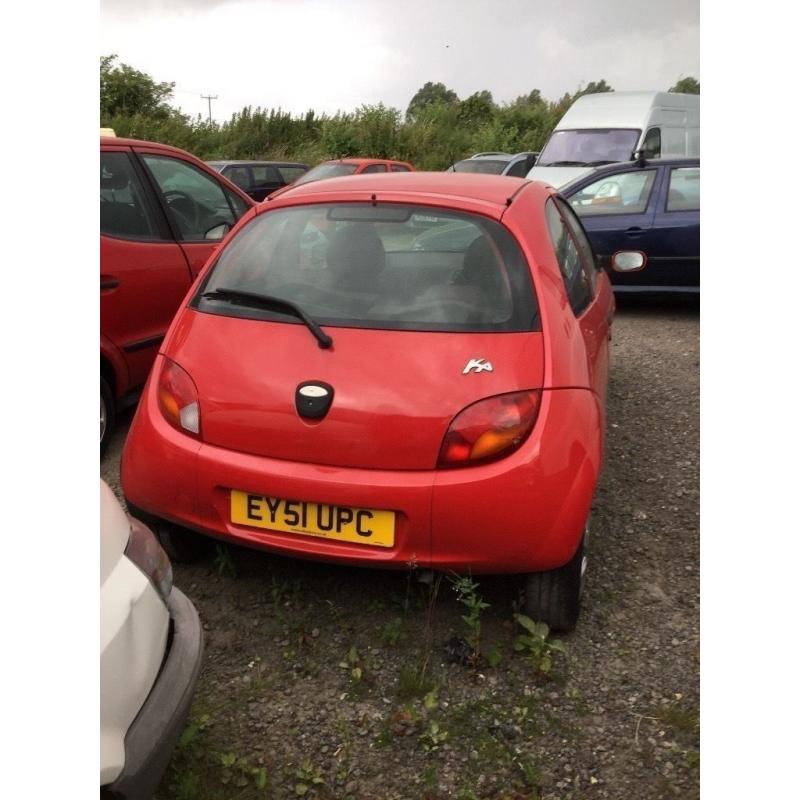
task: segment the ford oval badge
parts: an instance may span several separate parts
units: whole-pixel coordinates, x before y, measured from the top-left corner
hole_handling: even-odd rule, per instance
[[[297,386],[295,401],[298,414],[302,417],[310,419],[319,419],[326,415],[332,403],[334,392],[333,387],[326,383],[318,381],[307,381]]]

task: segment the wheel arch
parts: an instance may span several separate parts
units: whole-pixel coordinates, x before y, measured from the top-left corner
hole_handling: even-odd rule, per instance
[[[116,347],[109,341],[101,335],[100,352],[100,374],[108,383],[115,399],[120,397],[127,391],[129,382],[127,366],[122,355]]]

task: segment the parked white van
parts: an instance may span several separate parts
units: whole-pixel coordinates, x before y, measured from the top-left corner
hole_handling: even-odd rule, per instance
[[[549,138],[535,165],[527,174],[527,178],[545,181],[557,188],[601,165],[634,159],[639,155],[645,158],[700,157],[700,120],[699,95],[649,91],[628,91],[589,94],[579,97],[561,119]]]

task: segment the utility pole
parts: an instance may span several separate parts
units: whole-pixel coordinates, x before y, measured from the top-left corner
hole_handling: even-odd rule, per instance
[[[201,95],[202,100],[203,99],[207,99],[208,101],[209,110],[208,113],[208,118],[210,122],[211,120],[211,100],[215,99],[219,99],[217,95],[211,96]]]

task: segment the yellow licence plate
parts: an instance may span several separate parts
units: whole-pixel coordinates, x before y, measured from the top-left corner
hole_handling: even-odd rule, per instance
[[[251,494],[237,490],[231,490],[231,519],[234,523],[277,531],[294,533],[348,542],[385,547],[392,547],[394,543],[395,512],[391,511],[327,505],[303,501],[294,501]]]

